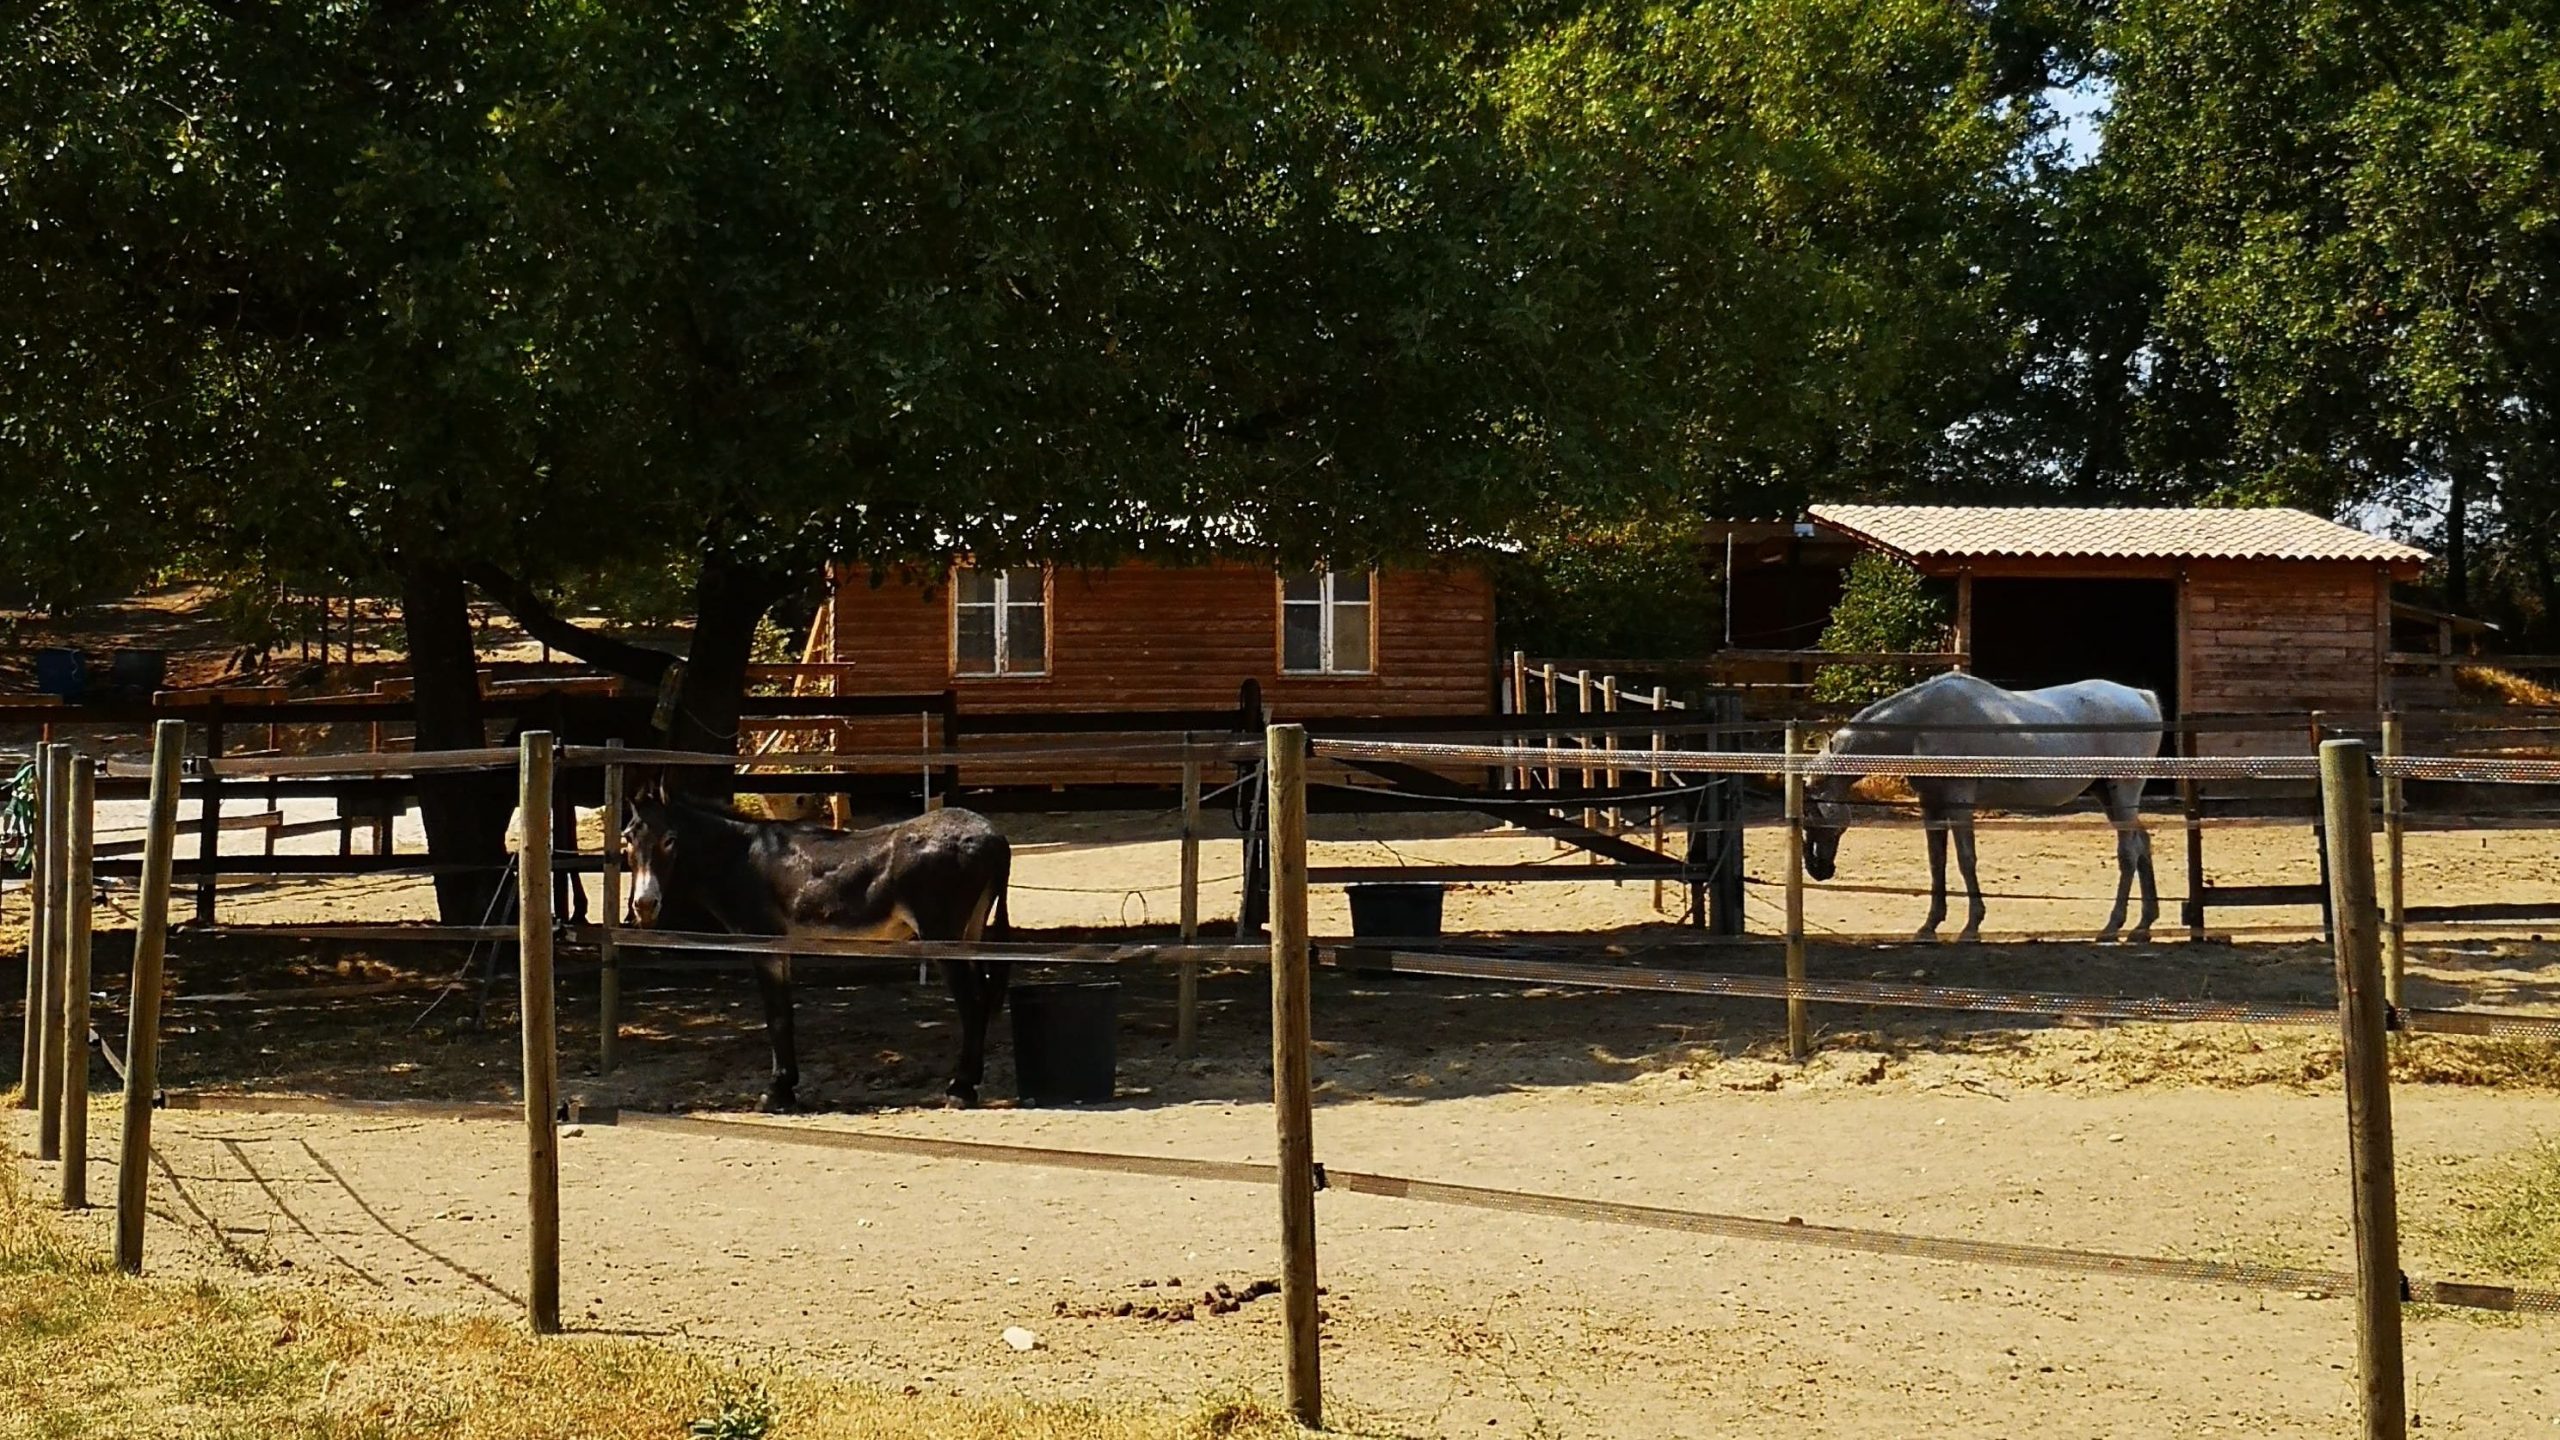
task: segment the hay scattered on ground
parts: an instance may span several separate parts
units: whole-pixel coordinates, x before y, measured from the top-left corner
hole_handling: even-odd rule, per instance
[[[2454,687],[2463,694],[2507,705],[2542,707],[2560,707],[2560,690],[2536,682],[2513,672],[2482,665],[2458,666],[2454,672]]]

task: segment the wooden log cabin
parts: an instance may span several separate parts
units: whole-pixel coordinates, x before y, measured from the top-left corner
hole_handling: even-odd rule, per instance
[[[877,579],[866,565],[831,566],[828,598],[812,630],[808,657],[838,695],[945,695],[963,734],[988,717],[1144,715],[1171,711],[1235,713],[1243,682],[1254,681],[1273,720],[1484,715],[1497,707],[1493,585],[1483,566],[1460,560],[1428,567],[1286,573],[1237,560],[1188,565],[1130,562],[1103,569],[954,567],[946,576],[896,572]],[[918,720],[843,723],[830,737],[838,750],[913,748],[920,739]],[[1164,780],[1166,766],[1075,766],[1055,776],[1084,783]],[[965,766],[964,783],[1036,779],[1021,766]]]
[[[2319,710],[2367,716],[2391,703],[2392,584],[2416,579],[2428,556],[2412,547],[2293,509],[2134,509],[1817,505],[1808,514],[1814,525],[1954,582],[1954,647],[1977,674],[2016,688],[2097,676],[2153,689],[2171,715],[2300,715]],[[2199,754],[2301,745],[2301,734],[2199,736]]]

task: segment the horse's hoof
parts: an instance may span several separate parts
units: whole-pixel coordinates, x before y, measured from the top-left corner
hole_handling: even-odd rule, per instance
[[[1977,943],[1979,939],[1979,931],[1973,928],[1968,928],[1960,932],[1956,939],[1956,943]]]
[[[759,1107],[764,1114],[785,1114],[798,1113],[803,1107],[792,1091],[772,1091],[765,1096]]]
[[[950,1110],[966,1110],[976,1108],[979,1100],[974,1089],[955,1088],[945,1093],[942,1102],[943,1108]]]
[[[2147,944],[2151,942],[2152,937],[2149,929],[2137,929],[2127,934],[2124,938],[2124,944]]]
[[[2103,944],[2110,944],[2117,943],[2120,937],[2118,931],[2111,929],[2099,932],[2095,938],[2094,943]]]

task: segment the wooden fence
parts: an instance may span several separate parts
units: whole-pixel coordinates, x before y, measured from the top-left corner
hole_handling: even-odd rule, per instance
[[[690,1134],[765,1135],[775,1142],[1275,1185],[1282,1233],[1282,1374],[1292,1414],[1310,1428],[1322,1424],[1317,1194],[1328,1188],[1429,1203],[1947,1261],[2296,1290],[2338,1288],[2354,1297],[2358,1407],[2367,1440],[2398,1440],[2407,1430],[2400,1307],[2421,1302],[2560,1317],[2560,1292],[2410,1278],[2399,1267],[2387,1038],[2391,1028],[2560,1037],[2560,1020],[2398,1009],[2387,1002],[2382,906],[2371,845],[2374,775],[2405,780],[2440,773],[2560,784],[2560,763],[2385,755],[2376,763],[2358,739],[2326,740],[2318,756],[2338,977],[2337,1023],[2345,1055],[2354,1267],[2350,1273],[1929,1236],[1673,1209],[1325,1168],[1313,1124],[1312,941],[1307,928],[1308,732],[1275,725],[1264,736],[1270,875],[1273,1110],[1279,1159],[1271,1166],[799,1129],[641,1114],[576,1116]],[[2332,1023],[2317,1008],[2008,993],[1808,979],[1793,955],[1785,980],[1423,954],[1398,969],[1605,989],[1758,995],[1787,1003],[1791,1038],[1803,1056],[1803,1007],[1816,1003],[1907,1005],[2007,1013],[2308,1025]],[[40,1141],[61,1159],[66,1205],[85,1183],[85,1148],[73,1146],[69,1106],[85,1111],[87,1049],[76,1040],[90,887],[78,883],[87,839],[74,819],[86,764],[48,750],[41,891],[47,908],[29,974],[31,1027],[23,1060],[41,1106]],[[549,839],[539,826],[527,836],[521,869],[522,1121],[528,1169],[527,1316],[539,1333],[559,1329],[559,1128]],[[182,723],[157,725],[124,1071],[126,1078],[114,1250],[123,1269],[141,1269],[169,893],[177,842]],[[609,747],[582,754],[532,732],[517,750],[520,807],[534,815],[551,806],[558,766],[619,766],[632,759]],[[2304,774],[2300,763],[2170,760],[2119,765],[2172,778],[2233,773]],[[1738,772],[1765,757],[1643,754],[1635,760]],[[1941,773],[2019,773],[2024,762],[1937,759]],[[1784,762],[1792,801],[1821,759],[1790,753]],[[487,1116],[490,1106],[384,1106],[343,1108]],[[809,942],[701,937],[707,949],[748,950]],[[1447,746],[1410,745],[1414,760],[1444,759]],[[256,1100],[170,1097],[246,1109]],[[307,1098],[292,1108],[336,1108]]]

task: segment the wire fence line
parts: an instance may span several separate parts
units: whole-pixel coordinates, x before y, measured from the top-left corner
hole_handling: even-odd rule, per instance
[[[2121,756],[1907,755],[1712,751],[1661,749],[1597,751],[1577,747],[1481,745],[1319,737],[1310,741],[1317,755],[1345,760],[1406,761],[1538,769],[1658,769],[1705,774],[1801,775],[1812,777],[2002,778],[2311,781],[2318,779],[2317,755],[2203,756]],[[2481,756],[2374,756],[2371,761],[2375,774],[2388,778],[2519,784],[2560,784],[2560,759]]]
[[[1487,1211],[1963,1265],[2207,1283],[2328,1296],[2350,1293],[2356,1282],[2351,1271],[2132,1253],[1895,1231],[1482,1186],[1319,1165],[1318,1190]],[[1197,1182],[1271,1185],[1280,1177],[1275,1163],[1019,1145],[570,1104],[557,1117],[573,1123],[705,1140],[732,1140],[945,1162],[1001,1164]],[[339,1099],[309,1096],[173,1092],[162,1098],[167,1109],[233,1113],[362,1116],[407,1115],[458,1120],[522,1120],[522,1103]],[[2560,1290],[2402,1276],[2404,1302],[2560,1317]]]
[[[1528,744],[1316,736],[1313,754],[1338,760],[1401,761],[1548,771],[1595,769],[1818,777],[2011,778],[2306,781],[2317,777],[2317,757],[2311,754],[2203,756],[1884,755],[1655,748],[1606,749],[1579,743]],[[1259,740],[1218,739],[1072,742],[1048,741],[1038,745],[868,750],[856,753],[741,756],[709,752],[577,745],[559,746],[555,762],[562,768],[607,766],[726,768],[760,774],[890,771],[1038,761],[1084,760],[1254,762],[1262,756]],[[516,768],[518,749],[492,748],[377,754],[226,757],[192,762],[191,773],[223,779],[389,776]],[[2462,755],[2374,756],[2373,772],[2387,778],[2502,784],[2560,784],[2560,758]],[[1615,799],[1621,803],[1693,793],[1696,786],[1682,785]]]
[[[1862,1006],[2018,1015],[2042,1018],[2182,1024],[2215,1023],[2325,1029],[2338,1025],[2336,1006],[2295,1002],[2224,1001],[2155,997],[2116,997],[1880,981],[1840,980],[1793,981],[1780,977],[1407,950],[1366,951],[1347,948],[1333,953],[1333,963],[1410,974],[1607,990]],[[2393,1012],[2392,1027],[2405,1032],[2560,1041],[2560,1017],[2409,1007]]]

